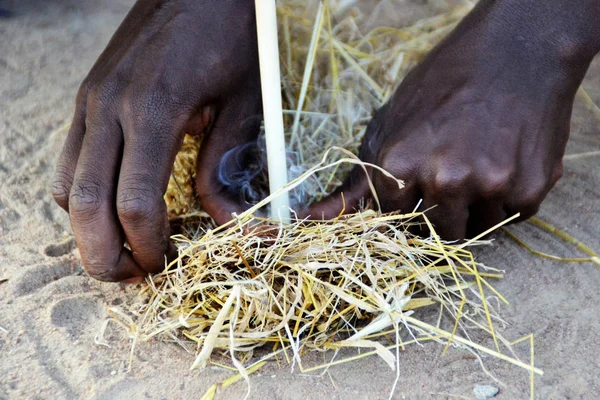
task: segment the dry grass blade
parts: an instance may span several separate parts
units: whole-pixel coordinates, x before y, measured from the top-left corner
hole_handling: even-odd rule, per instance
[[[600,257],[586,245],[565,232],[562,231],[548,223],[545,222],[536,217],[532,217],[529,222],[550,233],[556,237],[572,245],[580,251],[588,255],[590,257],[561,257],[544,253],[533,249],[513,233],[503,228],[503,232],[519,245],[531,253],[539,257],[561,262],[585,263],[590,262],[600,265]]]

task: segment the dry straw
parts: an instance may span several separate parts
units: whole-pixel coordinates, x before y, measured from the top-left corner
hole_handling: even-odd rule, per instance
[[[134,344],[157,337],[177,342],[194,354],[193,369],[226,359],[238,375],[212,387],[204,398],[212,398],[220,387],[227,386],[262,367],[269,360],[284,360],[304,373],[327,370],[331,366],[376,354],[399,375],[399,351],[408,345],[432,341],[469,351],[481,361],[488,355],[529,370],[533,395],[533,373],[542,374],[534,365],[532,335],[512,343],[501,335],[496,327],[504,324],[495,311],[501,302],[507,302],[489,281],[502,278],[502,273],[476,262],[467,247],[484,243],[476,239],[460,245],[444,242],[434,233],[424,239],[407,233],[412,224],[425,223],[435,232],[423,213],[383,214],[370,210],[326,222],[301,222],[277,225],[254,215],[281,192],[277,192],[256,204],[227,225],[215,227],[206,219],[192,218],[204,216],[195,199],[193,186],[195,157],[200,144],[188,137],[177,161],[166,198],[171,216],[183,220],[188,233],[174,237],[179,249],[179,258],[161,273],[148,278],[148,285],[142,289],[142,301],[126,311],[111,309],[112,318],[127,327]],[[335,190],[356,159],[341,150],[322,151],[335,145],[356,153],[371,114],[389,98],[398,82],[455,26],[471,7],[469,3],[445,14],[419,21],[402,29],[378,28],[364,34],[358,26],[367,18],[356,9],[348,6],[343,14],[326,5],[314,8],[299,0],[287,0],[279,8],[285,125],[298,176],[284,190],[302,190],[313,201]],[[312,350],[330,351],[331,361],[322,365],[304,365],[303,355]],[[530,360],[522,361],[513,350],[513,345],[526,339],[531,345]],[[341,349],[361,349],[357,356],[338,358]],[[103,333],[97,340],[103,344]]]

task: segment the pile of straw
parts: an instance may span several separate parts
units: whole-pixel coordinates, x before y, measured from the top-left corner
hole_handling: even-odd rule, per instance
[[[413,237],[406,228],[422,219],[434,230],[422,213],[384,215],[372,210],[326,222],[273,223],[255,216],[255,212],[267,205],[273,196],[255,202],[250,209],[225,226],[216,227],[207,219],[189,218],[203,215],[194,197],[193,179],[198,142],[189,137],[177,160],[166,198],[171,216],[187,221],[186,234],[174,237],[181,255],[160,274],[150,277],[142,292],[144,300],[126,312],[112,308],[112,318],[127,326],[135,343],[157,337],[178,342],[196,356],[192,367],[202,367],[225,354],[242,378],[248,379],[248,374],[264,364],[266,360],[282,357],[305,373],[357,358],[338,360],[320,366],[306,367],[301,356],[308,350],[333,350],[332,358],[343,348],[369,349],[360,356],[376,355],[398,372],[399,350],[412,343],[434,341],[468,350],[481,359],[487,353],[529,370],[533,386],[533,373],[541,373],[532,363],[520,361],[511,349],[511,343],[500,335],[494,325],[501,322],[487,296],[506,302],[487,280],[501,278],[503,274],[477,263],[466,247],[483,243],[475,240],[458,245],[441,241],[435,233],[426,238]],[[398,83],[448,31],[470,10],[470,4],[402,29],[378,28],[364,35],[358,26],[365,17],[354,8],[338,13],[326,5],[308,8],[305,0],[289,0],[279,7],[286,126],[295,178],[285,190],[300,191],[304,199],[318,200],[339,186],[355,159],[335,150],[323,156],[323,150],[336,145],[356,153],[372,113],[388,99]],[[419,316],[424,307],[440,311],[438,320],[427,324]],[[489,338],[491,348],[479,344],[483,334]],[[385,346],[378,338],[392,338],[393,344]],[[217,386],[212,387],[207,399],[216,393]],[[252,357],[260,347],[262,357]],[[477,343],[468,339],[477,334]]]

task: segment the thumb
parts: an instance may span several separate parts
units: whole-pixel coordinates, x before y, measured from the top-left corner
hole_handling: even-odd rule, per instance
[[[225,223],[232,219],[232,213],[241,213],[251,205],[247,200],[247,191],[251,189],[250,182],[261,172],[262,164],[258,157],[259,153],[257,142],[262,117],[260,95],[238,96],[230,100],[226,106],[222,108],[210,132],[204,139],[198,155],[196,187],[203,209],[219,224]]]
[[[310,206],[298,215],[301,217],[316,220],[320,219],[325,220],[335,218],[342,214],[354,213],[358,211],[362,203],[372,198],[373,194],[371,191],[371,180],[378,175],[373,167],[357,164],[353,168],[349,176],[339,188],[332,194],[320,201]],[[369,163],[377,164],[376,157],[384,137],[383,132],[383,123],[386,119],[386,107],[384,106],[378,110],[369,123],[358,155],[360,160]]]
[[[339,188],[334,192],[325,198],[315,203],[299,213],[299,217],[314,220],[326,220],[338,217],[339,215],[351,213],[358,211],[362,202],[370,199],[370,188],[367,173],[371,176],[371,168],[366,167],[368,172],[360,165],[355,165],[349,176]]]

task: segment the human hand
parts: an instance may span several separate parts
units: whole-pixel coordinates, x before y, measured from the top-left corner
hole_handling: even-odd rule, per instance
[[[198,189],[204,207],[219,223],[229,219],[231,211],[238,211],[241,206],[220,187],[216,172],[222,155],[231,149],[257,139],[261,117],[260,85],[253,2],[242,0],[217,0],[200,2],[193,0],[138,0],[92,69],[79,90],[73,123],[58,163],[53,193],[58,204],[68,212],[85,268],[92,277],[105,281],[140,281],[147,273],[161,271],[165,264],[165,254],[172,257],[177,253],[171,241],[164,196],[174,160],[185,134],[205,134],[198,162]]]
[[[584,32],[584,19],[578,18],[581,26],[573,27],[574,18],[567,17],[573,12],[566,4],[559,4],[554,8],[530,1],[504,6],[510,2],[482,1],[445,41],[430,53],[422,63],[407,76],[389,102],[378,111],[368,127],[359,156],[362,160],[382,167],[406,183],[406,188],[399,190],[395,181],[374,170],[369,170],[383,211],[411,213],[420,200],[438,234],[448,240],[471,238],[519,212],[522,221],[535,214],[544,198],[562,174],[562,159],[569,134],[571,113],[575,94],[599,45],[598,38]],[[370,196],[366,176],[358,166],[338,191],[304,213],[314,217],[334,218],[343,208],[342,201],[346,202],[346,211],[354,210],[360,200]],[[597,18],[588,24],[598,29]]]

